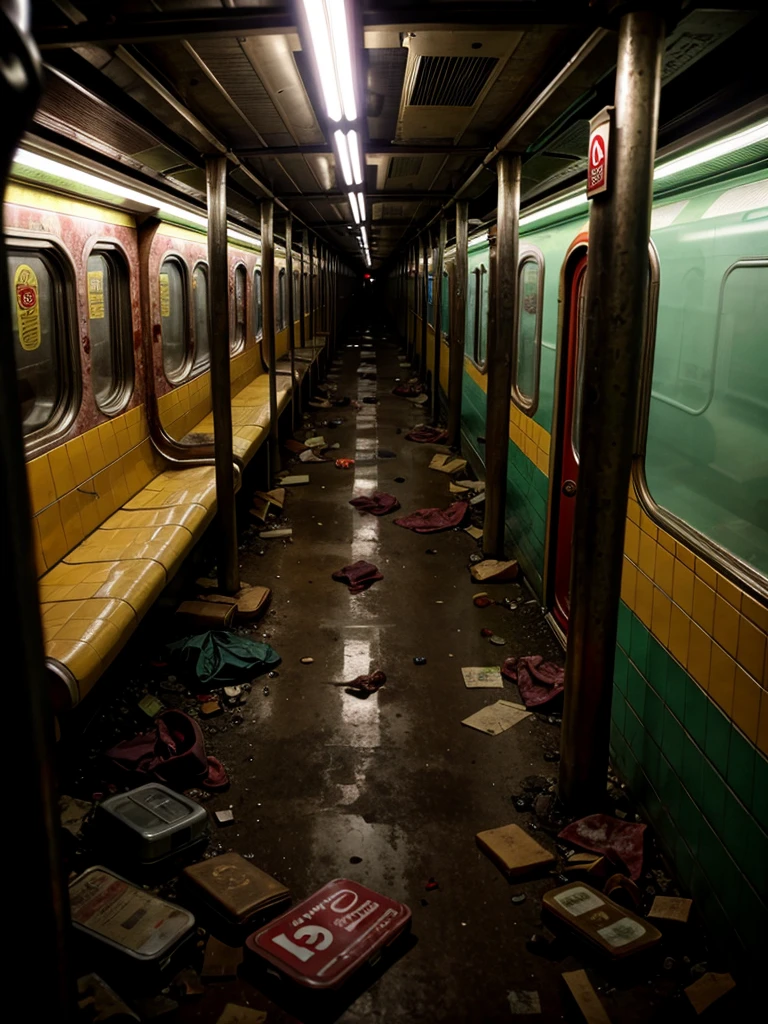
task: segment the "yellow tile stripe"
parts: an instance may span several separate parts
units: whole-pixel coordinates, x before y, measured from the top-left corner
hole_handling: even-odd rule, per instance
[[[652,634],[760,750],[768,755],[768,609],[738,587],[655,524],[641,507],[633,488],[629,498],[621,597]]]
[[[7,186],[5,194],[5,202],[75,217],[80,217],[126,227],[135,228],[135,218],[131,215],[122,213],[110,208],[60,196],[43,189],[36,189],[12,183]]]

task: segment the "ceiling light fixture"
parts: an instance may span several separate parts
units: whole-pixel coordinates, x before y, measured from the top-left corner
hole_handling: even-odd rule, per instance
[[[353,70],[347,14],[345,0],[302,0],[306,16],[319,77],[329,119],[338,123],[343,117],[353,122],[357,117]]]
[[[768,120],[764,120],[748,128],[730,135],[722,139],[699,148],[688,154],[670,160],[657,167],[654,172],[654,180],[659,180],[750,146],[768,140]]]
[[[363,222],[367,219],[365,197],[363,191],[357,193],[357,198],[360,214],[360,218]]]
[[[341,130],[337,130],[334,134],[334,141],[335,141],[343,178],[345,185],[349,186],[353,185],[353,175],[347,143],[347,138]]]
[[[352,212],[355,224],[360,224],[361,218],[358,206],[357,195],[353,192],[348,193],[348,198]]]
[[[351,130],[347,134],[347,140],[354,183],[359,186],[363,181],[363,175],[358,132]]]

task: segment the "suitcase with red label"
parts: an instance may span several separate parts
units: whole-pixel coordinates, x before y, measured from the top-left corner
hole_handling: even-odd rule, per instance
[[[375,963],[386,949],[407,932],[410,926],[411,912],[407,906],[348,879],[336,879],[247,939],[245,948],[280,975],[303,987],[318,990],[338,989],[356,972],[365,965]]]

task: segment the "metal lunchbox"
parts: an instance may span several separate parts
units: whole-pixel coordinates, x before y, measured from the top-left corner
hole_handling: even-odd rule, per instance
[[[359,969],[378,960],[384,950],[404,934],[410,926],[411,912],[407,906],[348,879],[335,879],[262,929],[247,937],[246,948],[251,954],[266,962],[281,975],[303,987],[318,990],[338,989]]]
[[[193,845],[206,834],[208,815],[204,808],[191,799],[158,783],[150,783],[131,791],[110,797],[102,802],[98,809],[97,819],[102,844],[119,851],[121,861],[134,860],[147,866]]]
[[[124,965],[154,967],[161,970],[167,965],[176,949],[194,932],[195,920],[190,912],[130,883],[102,866],[93,866],[70,883],[69,890],[72,921],[75,929],[104,952],[111,949],[119,955]]]

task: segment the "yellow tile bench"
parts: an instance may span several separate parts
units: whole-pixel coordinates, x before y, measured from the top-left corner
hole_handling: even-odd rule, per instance
[[[94,428],[27,464],[46,658],[53,684],[55,710],[64,711],[81,702],[116,656],[206,529],[216,511],[215,472],[212,466],[170,470],[152,445],[143,407],[138,407]],[[269,387],[266,373],[254,377],[246,371],[234,376],[232,405],[234,451],[245,464],[252,459],[269,432]],[[180,420],[199,415],[205,404],[194,400],[203,389],[197,379],[187,384],[188,394],[176,396],[174,405],[184,410]],[[282,411],[290,397],[291,377],[278,374],[278,409]],[[191,432],[213,433],[211,414],[207,410]],[[311,349],[311,359],[318,359],[319,349]]]

